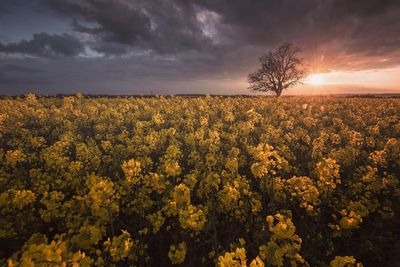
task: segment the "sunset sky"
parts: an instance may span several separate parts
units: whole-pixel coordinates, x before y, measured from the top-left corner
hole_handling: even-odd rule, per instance
[[[258,58],[283,43],[290,42],[301,48],[311,75],[304,84],[288,90],[284,94],[381,93],[400,93],[400,0],[394,0],[173,0],[29,0],[0,0],[0,94],[20,94],[31,92],[42,94],[71,93],[80,92],[94,94],[170,94],[193,93],[230,94],[248,94],[246,75],[259,67]]]

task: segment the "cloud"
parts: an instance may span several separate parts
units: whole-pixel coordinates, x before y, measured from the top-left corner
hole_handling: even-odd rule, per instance
[[[267,50],[288,41],[299,44],[311,61],[332,67],[352,68],[361,65],[359,62],[350,67],[346,58],[355,55],[363,61],[365,57],[396,57],[400,43],[398,36],[400,25],[398,18],[400,13],[400,2],[395,0],[323,0],[273,0],[269,1],[213,0],[188,0],[170,1],[156,0],[152,1],[138,0],[131,1],[125,0],[106,1],[102,0],[46,0],[48,6],[72,20],[72,29],[77,32],[91,36],[92,40],[89,45],[96,51],[105,55],[122,55],[141,50],[159,54],[180,54],[190,51],[199,51],[219,57],[219,52],[251,45]]]
[[[400,65],[400,19],[400,1],[396,0],[248,0],[176,0],[172,1],[158,0],[33,0],[36,6],[42,6],[42,12],[50,12],[49,19],[60,18],[70,27],[53,34],[43,32],[34,35],[32,39],[11,43],[0,43],[0,52],[11,54],[19,53],[54,59],[50,61],[26,59],[7,59],[9,64],[26,64],[43,72],[27,75],[43,78],[42,88],[60,87],[71,88],[83,87],[101,90],[111,90],[113,86],[136,93],[145,91],[149,88],[158,88],[158,92],[173,90],[175,84],[178,88],[201,88],[211,86],[213,81],[217,88],[227,88],[231,81],[245,80],[247,74],[258,67],[258,57],[284,42],[292,42],[301,47],[312,71],[319,72],[334,70],[353,71],[367,69],[381,69]],[[0,13],[14,2],[10,0],[4,0],[0,6]],[[246,87],[245,82],[235,82],[235,88]],[[74,79],[65,78],[65,73]],[[77,72],[85,68],[85,73]]]
[[[378,55],[382,57],[390,57],[399,54],[400,40],[398,33],[400,29],[400,2],[393,0],[326,0],[322,1],[316,0],[308,0],[298,1],[294,0],[250,1],[227,0],[223,1],[201,0],[201,4],[206,8],[219,14],[222,18],[222,22],[234,29],[228,33],[232,35],[230,39],[241,45],[248,44],[264,47],[268,49],[286,41],[291,41],[301,46],[304,51],[311,60],[317,61],[313,54],[320,59],[324,57],[324,61],[319,64],[347,68],[347,62],[346,57],[354,55],[364,61],[365,57],[370,57]]]
[[[242,1],[238,0],[185,0],[171,1],[155,0],[151,1],[141,0],[34,0],[38,3],[44,3],[60,15],[71,19],[71,30],[84,35],[90,40],[87,44],[94,50],[105,55],[123,55],[141,50],[161,54],[179,54],[194,50],[218,55],[219,48],[231,49],[247,45],[262,47],[266,50],[274,47],[283,42],[291,41],[300,45],[306,53],[322,54],[325,61],[336,62],[335,55],[339,56],[357,54],[368,58],[372,54],[386,56],[398,52],[400,41],[397,34],[400,28],[398,17],[400,13],[400,2],[396,0],[301,0]],[[5,0],[10,6],[12,1]],[[6,9],[7,3],[2,8]]]
[[[0,43],[0,52],[7,53],[7,54],[18,53],[30,55],[43,57],[64,56],[76,56],[84,51],[84,46],[78,39],[71,35],[66,33],[62,34],[50,34],[44,32],[33,34],[32,40],[23,40],[19,42],[15,43],[11,43],[5,44]]]
[[[122,52],[127,52],[131,49],[139,49],[150,50],[160,54],[171,54],[191,50],[200,50],[208,48],[212,42],[209,32],[204,32],[201,24],[196,15],[201,11],[197,7],[192,1],[164,1],[160,0],[150,1],[141,0],[133,1],[117,0],[113,1],[97,0],[82,0],[78,1],[66,0],[49,0],[47,4],[63,16],[67,16],[73,19],[72,28],[78,32],[93,36],[95,42],[94,49],[105,54],[119,54]]]

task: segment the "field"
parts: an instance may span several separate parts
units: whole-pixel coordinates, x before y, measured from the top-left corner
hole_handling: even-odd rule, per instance
[[[264,97],[215,97],[89,98],[81,95],[59,98],[39,98],[32,94],[17,99],[3,98],[0,104],[0,266],[166,266],[175,264],[185,266],[370,266],[397,266],[400,249],[400,99],[376,99],[317,97],[268,98]]]

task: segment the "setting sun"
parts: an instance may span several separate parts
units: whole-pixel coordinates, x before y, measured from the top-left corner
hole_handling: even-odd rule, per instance
[[[313,74],[309,76],[308,76],[306,80],[307,85],[308,84],[315,85],[320,85],[324,83],[325,79],[324,75],[322,74]]]

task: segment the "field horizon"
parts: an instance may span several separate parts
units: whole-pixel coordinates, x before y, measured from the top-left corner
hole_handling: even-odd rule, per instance
[[[20,94],[0,95],[0,99],[9,98],[23,98],[30,94],[34,94],[38,97],[44,97],[48,98],[55,97],[62,97],[75,96],[78,94],[82,94],[82,96],[89,98],[94,98],[105,97],[116,98],[120,97],[122,98],[159,97],[226,97],[244,97],[246,98],[257,97],[276,98],[276,96],[269,94],[213,94],[191,93],[169,94],[106,94],[84,93],[79,92],[68,94],[59,93],[55,94],[38,94],[33,92],[29,92],[24,94]],[[340,94],[283,94],[278,98],[303,97],[327,97],[350,98],[400,98],[400,93],[350,93],[344,94]]]

